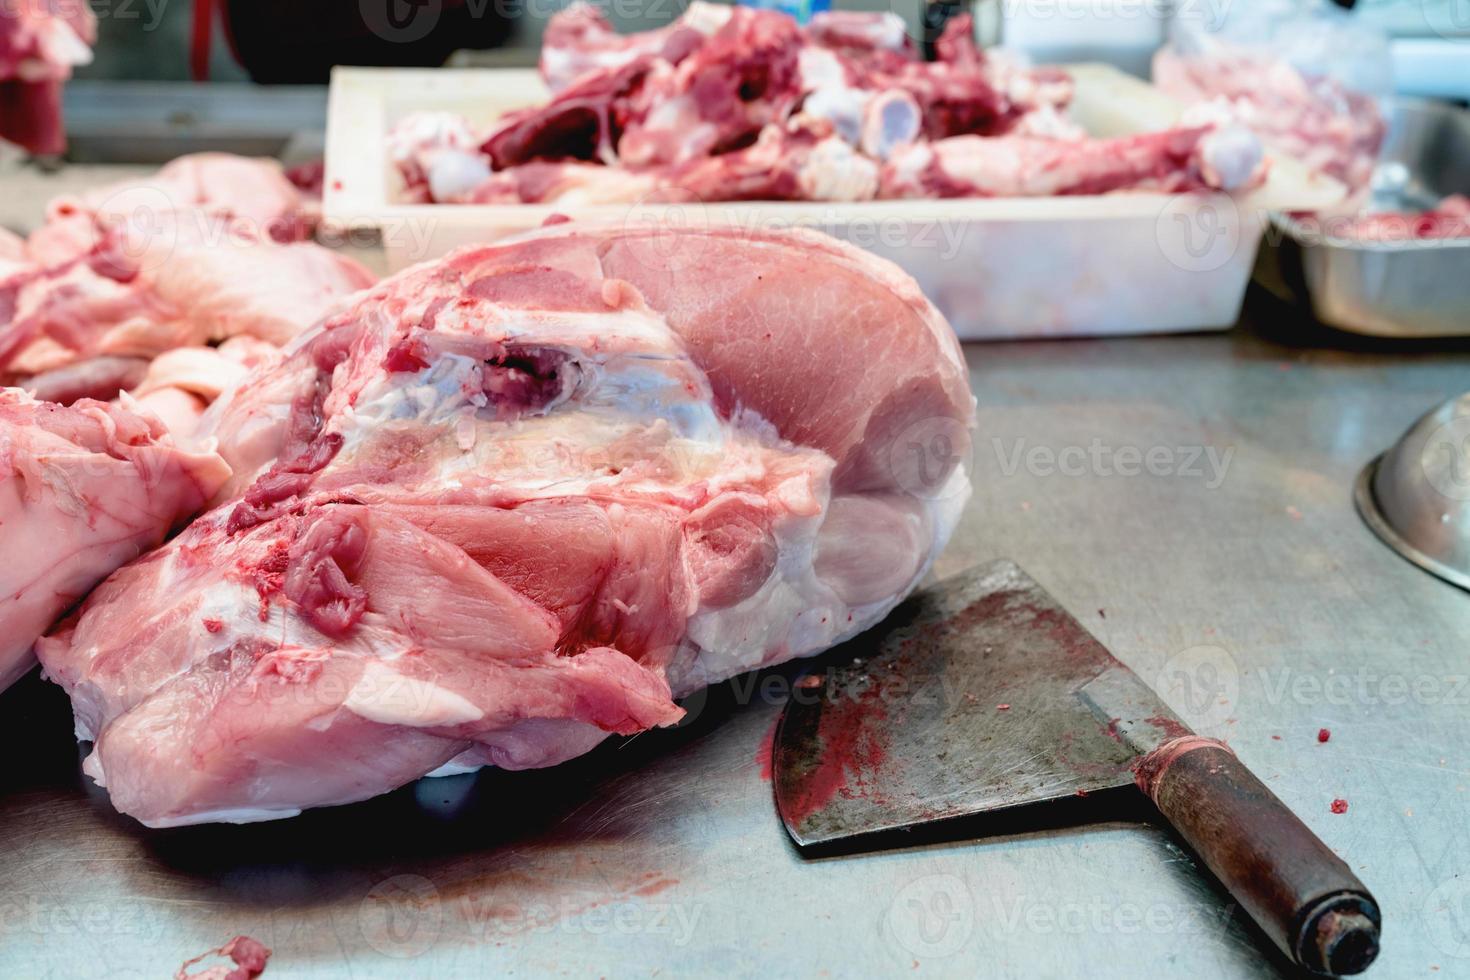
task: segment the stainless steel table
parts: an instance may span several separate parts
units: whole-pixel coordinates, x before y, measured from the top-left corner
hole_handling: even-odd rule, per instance
[[[1171,839],[1125,799],[1090,798],[1060,814],[1025,814],[997,838],[929,843],[875,855],[804,860],[786,840],[758,759],[794,669],[717,688],[694,706],[688,726],[613,744],[558,770],[429,780],[378,800],[267,825],[150,832],[112,813],[103,794],[79,778],[65,700],[34,678],[0,698],[0,724],[11,753],[0,781],[0,977],[167,977],[184,959],[246,932],[276,950],[266,977],[479,977],[502,974],[634,977],[662,975],[1247,977],[1281,975],[1243,916]],[[1004,555],[1018,560],[1203,732],[1221,737],[1371,885],[1383,905],[1385,949],[1370,977],[1470,976],[1470,596],[1421,572],[1383,547],[1353,514],[1350,485],[1359,468],[1427,408],[1470,385],[1470,354],[1285,347],[1243,327],[1225,335],[973,346],[967,350],[983,423],[973,462],[979,491],[938,573]]]

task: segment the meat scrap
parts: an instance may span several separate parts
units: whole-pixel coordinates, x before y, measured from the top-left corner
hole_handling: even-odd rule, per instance
[[[353,260],[301,239],[310,230],[310,204],[275,163],[212,153],[180,158],[150,177],[52,201],[45,221],[8,260],[0,260],[0,377],[62,402],[85,396],[109,398],[138,384],[149,360],[168,351],[245,337],[281,346],[327,313],[345,297],[372,284],[374,277]]]
[[[188,960],[176,971],[175,980],[251,980],[264,972],[272,951],[253,938],[241,935],[234,938],[223,946]],[[188,973],[189,968],[212,956],[225,957],[234,962],[234,967],[218,965],[197,973]]]
[[[970,490],[959,455],[915,457],[910,444],[936,431],[954,448],[973,426],[974,401],[955,335],[913,281],[889,263],[816,233],[627,226],[594,229],[561,222],[514,241],[469,248],[384,281],[221,397],[199,435],[216,441],[232,472],[209,511],[161,549],[111,575],[71,619],[37,645],[48,675],[71,694],[79,734],[94,744],[85,766],[120,810],[151,826],[272,819],[377,795],[446,766],[546,767],[584,753],[607,737],[676,723],[683,713],[674,700],[733,674],[824,650],[876,623],[918,583],[953,530]]]
[[[1333,79],[1305,74],[1283,60],[1221,43],[1209,52],[1185,54],[1171,45],[1161,49],[1153,60],[1153,80],[1163,91],[1188,106],[1208,105],[1255,131],[1261,138],[1310,168],[1345,183],[1350,195],[1366,193],[1387,131],[1385,118],[1372,98],[1350,90]]]
[[[1255,180],[1261,161],[1256,144],[1248,139],[1242,148],[1236,131],[1196,127],[1074,144],[1025,136],[990,138],[961,136],[930,143],[914,143],[896,153],[884,166],[880,194],[886,198],[940,197],[1055,196],[1081,194],[1102,194],[1125,189],[1175,192],[1200,191],[1223,185],[1211,175],[1227,174],[1230,186],[1242,186]]]
[[[62,87],[76,67],[90,63],[97,36],[97,20],[86,0],[10,0],[0,5],[0,138],[15,144],[36,155],[59,155],[65,151],[66,140],[62,116]]]
[[[1206,118],[1135,144],[1090,139],[1064,115],[1073,93],[1071,78],[1056,69],[1033,69],[977,47],[969,14],[951,19],[937,45],[938,61],[922,61],[894,13],[819,13],[805,29],[779,12],[695,2],[677,22],[660,30],[621,37],[595,8],[579,3],[553,17],[545,35],[541,69],[554,94],[549,103],[507,114],[479,136],[464,119],[445,113],[418,113],[401,120],[390,133],[390,153],[402,179],[404,199],[415,202],[585,205],[643,201],[796,200],[861,201],[892,197],[1250,189],[1265,179],[1264,155],[1254,135],[1227,119]],[[1048,168],[1033,181],[1017,170]],[[877,175],[886,164],[896,169],[886,180]]]
[[[1325,237],[1386,244],[1409,242],[1470,238],[1470,197],[1456,194],[1445,197],[1433,208],[1423,211],[1378,211],[1350,216],[1297,215],[1294,220],[1302,232]]]

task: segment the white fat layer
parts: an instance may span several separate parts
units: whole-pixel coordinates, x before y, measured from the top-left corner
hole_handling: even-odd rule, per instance
[[[918,188],[922,186],[922,175],[934,159],[934,151],[929,144],[915,143],[897,149],[888,163],[893,169],[894,179],[900,186],[908,188]]]
[[[475,772],[484,767],[483,763],[476,762],[460,761],[466,758],[468,754],[464,754],[448,762],[436,769],[426,774],[423,778],[440,778],[467,774]]]
[[[846,73],[840,61],[834,53],[826,49],[814,47],[803,47],[798,54],[798,69],[802,89],[806,92],[815,92],[821,89],[839,89],[847,87]]]
[[[703,479],[724,481],[759,476],[755,469],[726,473],[732,453],[738,463],[743,445],[756,449],[773,441],[769,425],[743,414],[732,425],[717,414],[708,380],[660,320],[639,309],[600,314],[563,316],[543,326],[526,324],[506,327],[506,340],[567,354],[577,377],[552,404],[516,419],[501,418],[484,391],[484,362],[453,350],[464,348],[452,321],[426,336],[432,363],[417,372],[383,372],[363,389],[353,406],[343,407],[337,427],[345,442],[332,466],[351,466],[360,453],[370,452],[374,434],[392,427],[432,428],[443,432],[443,450],[434,462],[434,479],[453,485],[493,472],[499,485],[535,495],[542,492],[575,493],[630,468],[620,484],[626,488],[645,472],[657,477],[649,490],[667,489],[671,475],[684,484]]]
[[[449,149],[470,151],[477,148],[479,141],[468,121],[463,117],[450,111],[415,112],[405,117],[392,127],[389,133],[388,144],[390,159],[399,166],[418,164],[421,155],[430,150]]]
[[[697,106],[693,100],[686,96],[677,96],[658,104],[650,111],[643,124],[642,129],[647,132],[658,132],[685,133],[688,138],[692,139],[708,130],[709,125],[700,123]]]
[[[1203,137],[1200,148],[1200,157],[1203,175],[1209,184],[1227,191],[1232,191],[1247,186],[1262,166],[1264,159],[1264,149],[1260,141],[1252,131],[1241,125],[1228,125]]]
[[[381,724],[431,728],[465,724],[481,720],[485,714],[470,701],[447,688],[404,675],[378,660],[370,660],[365,663],[363,673],[343,702],[343,706],[363,718]]]
[[[818,532],[827,514],[830,501],[824,492],[822,514],[811,518],[791,518],[774,527],[779,553],[776,569],[756,593],[730,608],[700,610],[688,622],[687,639],[699,649],[682,651],[695,657],[692,663],[677,657],[669,679],[676,698],[773,661],[815,655],[851,638],[878,623],[920,583],[951,537],[972,490],[967,474],[957,467],[939,493],[923,501],[922,518],[933,531],[933,543],[910,581],[890,598],[849,608],[815,573],[814,551]]]
[[[798,175],[798,181],[808,199],[819,201],[859,201],[872,199],[877,193],[879,182],[879,169],[877,163],[856,151],[848,142],[834,136],[823,140],[814,147]]]
[[[609,351],[636,349],[648,352],[681,353],[682,347],[662,319],[643,308],[609,309],[604,311],[576,313],[561,311],[539,313],[531,310],[508,310],[504,321],[494,324],[494,330],[508,340],[522,339],[529,343]],[[483,310],[476,308],[463,309],[451,306],[442,310],[436,318],[435,334],[462,335],[467,338],[484,338],[489,331],[484,321]]]
[[[437,201],[450,201],[465,198],[490,178],[492,171],[488,158],[478,153],[450,149],[428,153],[425,160],[428,184],[432,198]]]
[[[291,807],[283,807],[278,809],[258,808],[232,808],[192,813],[175,817],[168,817],[142,821],[146,827],[161,829],[208,823],[246,824],[285,819],[300,815],[302,809]]]
[[[733,7],[727,4],[707,2],[703,0],[695,0],[689,4],[684,14],[680,19],[680,23],[694,29],[707,36],[715,33],[725,25],[733,15]]]
[[[850,144],[856,145],[861,140],[864,115],[873,93],[862,90],[839,86],[825,85],[811,92],[802,104],[802,114],[822,118],[831,122],[838,136]]]
[[[902,17],[890,11],[882,13],[875,21],[874,25],[875,29],[872,35],[873,40],[880,46],[889,50],[902,51],[906,38],[906,24]]]

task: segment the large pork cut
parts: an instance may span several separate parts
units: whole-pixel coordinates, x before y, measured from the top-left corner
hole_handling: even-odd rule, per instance
[[[229,469],[215,452],[192,453],[179,449],[155,417],[113,405],[87,400],[70,407],[41,402],[14,388],[0,388],[0,556],[0,689],[7,687],[32,667],[31,645],[62,613],[111,572],[159,544],[170,529],[200,509],[226,481]]]
[[[372,796],[447,766],[547,767],[586,751],[606,737],[673,723],[682,715],[674,699],[736,673],[821,651],[880,620],[919,580],[950,534],[970,491],[961,461],[975,411],[959,346],[944,319],[895,266],[815,233],[581,228],[565,223],[510,243],[468,249],[387,280],[214,405],[205,421],[235,473],[215,508],[167,545],[109,578],[66,625],[38,647],[47,672],[71,694],[80,734],[95,743],[85,766],[119,808],[151,826],[268,819]]]

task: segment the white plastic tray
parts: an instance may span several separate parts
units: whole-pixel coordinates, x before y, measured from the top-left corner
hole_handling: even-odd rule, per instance
[[[534,71],[525,70],[422,70],[337,68],[332,77],[327,140],[325,215],[330,227],[378,231],[392,270],[444,254],[455,247],[534,229],[553,213],[604,223],[656,219],[690,225],[727,221],[758,228],[797,225],[816,227],[891,259],[912,274],[964,339],[1166,332],[1229,327],[1237,318],[1268,211],[1313,210],[1340,200],[1342,188],[1329,179],[1312,177],[1290,160],[1276,159],[1268,184],[1247,197],[1131,193],[1053,198],[1005,198],[836,204],[784,202],[581,207],[417,205],[398,204],[402,184],[386,155],[386,136],[393,123],[414,110],[453,110],[482,125],[509,110],[543,102],[549,95]],[[1176,121],[1181,109],[1151,86],[1106,65],[1069,65],[1078,86],[1071,115],[1095,136],[1115,136],[1164,128]]]

